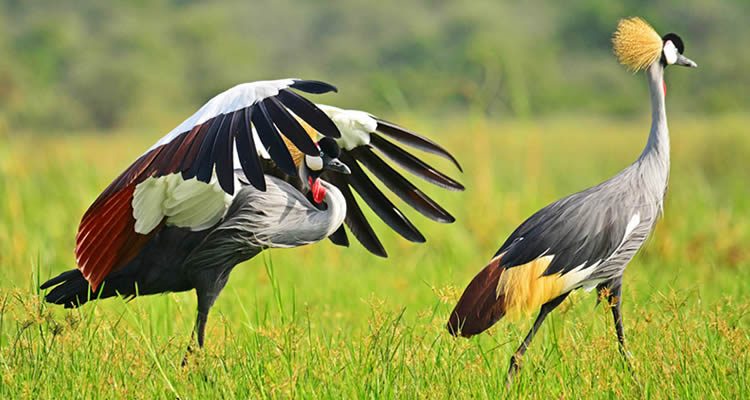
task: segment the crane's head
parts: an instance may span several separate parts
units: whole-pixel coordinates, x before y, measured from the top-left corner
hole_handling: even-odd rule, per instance
[[[620,20],[612,39],[614,52],[619,62],[632,71],[638,71],[646,68],[656,62],[660,62],[665,67],[669,65],[677,65],[689,67],[697,67],[697,64],[683,55],[685,47],[681,38],[676,33],[669,33],[661,37],[649,24],[638,16]]]
[[[321,204],[325,197],[326,191],[324,187],[320,182],[320,175],[326,171],[331,171],[344,174],[351,174],[350,169],[342,162],[338,158],[340,154],[340,148],[334,139],[327,137],[323,137],[317,144],[320,150],[320,156],[315,156],[305,155],[302,178],[309,186],[313,200],[316,204]]]

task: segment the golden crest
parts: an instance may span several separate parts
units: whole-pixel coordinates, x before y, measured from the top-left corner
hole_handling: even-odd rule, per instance
[[[649,24],[639,17],[632,17],[625,19],[621,19],[615,32],[612,39],[614,52],[617,57],[619,62],[627,67],[630,71],[638,71],[644,69],[660,58],[662,51],[663,43],[660,36]]]

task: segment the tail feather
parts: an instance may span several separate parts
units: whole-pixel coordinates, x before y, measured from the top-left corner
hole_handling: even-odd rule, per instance
[[[40,286],[40,289],[44,290],[68,280],[73,279],[77,276],[81,276],[82,278],[81,272],[77,269],[72,270],[68,271],[62,273],[56,277],[48,280]]]
[[[506,314],[504,293],[497,294],[498,284],[505,268],[500,266],[500,255],[494,259],[478,274],[474,278],[465,290],[450,316],[447,326],[448,331],[454,336],[469,337],[480,333],[489,328]]]
[[[61,274],[47,281],[40,286],[41,289],[53,288],[45,296],[45,301],[50,303],[62,305],[66,308],[75,308],[80,306],[91,300],[111,297],[119,295],[126,296],[134,296],[136,292],[133,280],[122,277],[119,279],[107,279],[96,291],[92,291],[88,281],[83,276],[79,269],[75,269],[61,273]]]
[[[544,304],[562,295],[571,284],[569,276],[560,274],[544,274],[554,256],[539,257],[525,264],[508,267],[501,265],[502,253],[493,259],[472,281],[467,287],[451,315],[448,324],[448,330],[455,336],[459,335],[467,337],[483,332],[503,317],[513,318],[536,311]]]

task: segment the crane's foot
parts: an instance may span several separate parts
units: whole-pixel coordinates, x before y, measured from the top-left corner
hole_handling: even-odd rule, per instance
[[[619,350],[622,357],[622,360],[630,376],[639,388],[643,389],[644,387],[642,383],[638,377],[635,369],[633,363],[634,357],[631,352],[626,349],[623,345],[619,345]]]
[[[622,340],[618,345],[618,349],[626,366],[632,371],[633,370],[632,366],[631,361],[634,358],[631,352],[627,350]]]
[[[506,388],[510,388],[514,378],[520,370],[521,366],[521,357],[517,354],[510,357],[510,363],[507,375],[506,384]]]
[[[623,347],[621,346],[619,349],[620,353],[625,361],[629,363],[633,358],[633,357],[632,353]]]
[[[194,352],[193,347],[190,345],[188,345],[184,356],[181,363],[181,367],[184,368],[188,365],[189,359],[189,358]]]

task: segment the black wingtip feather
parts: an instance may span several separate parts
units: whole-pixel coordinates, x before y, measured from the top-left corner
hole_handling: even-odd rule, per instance
[[[215,170],[220,187],[228,194],[234,195],[234,173],[232,151],[233,153],[233,145],[231,127],[231,122],[234,118],[234,112],[224,116],[217,134],[212,153],[215,154]]]
[[[449,160],[453,163],[460,172],[463,172],[461,165],[453,155],[440,145],[430,139],[392,123],[375,117],[377,124],[377,131],[390,137],[395,140],[423,151],[440,156]]]
[[[211,158],[206,156],[213,144],[215,132],[218,128],[218,122],[216,118],[214,118],[204,122],[201,129],[206,131],[201,141],[192,144],[191,151],[197,147],[194,159],[186,158],[183,162],[182,177],[186,180],[196,177],[205,158]]]
[[[305,130],[299,123],[283,106],[276,98],[272,97],[262,100],[271,118],[277,126],[278,130],[292,142],[303,153],[316,156],[320,154],[320,151]]]
[[[257,150],[252,136],[251,123],[252,108],[248,108],[239,111],[241,112],[236,123],[238,124],[238,129],[235,135],[235,142],[237,146],[238,157],[243,171],[249,182],[256,188],[261,191],[266,191],[266,186],[264,174],[262,168],[258,159]]]
[[[349,153],[342,153],[340,157],[343,162],[350,168],[351,173],[348,177],[349,182],[362,198],[385,223],[407,240],[418,243],[424,243],[426,239],[404,214],[400,212],[386,196],[375,185],[361,168],[355,159]]]
[[[360,147],[351,151],[357,159],[394,193],[406,203],[426,217],[441,223],[451,223],[455,221],[454,217],[395,170],[386,163],[379,157],[368,147]]]
[[[431,183],[449,190],[463,191],[466,188],[460,183],[444,174],[400,147],[383,138],[374,132],[370,137],[371,141],[370,144],[381,153],[411,173]]]
[[[289,87],[308,93],[315,94],[322,94],[330,92],[334,92],[337,93],[338,91],[336,87],[328,83],[322,81],[312,80],[295,80],[293,84]]]
[[[277,98],[283,104],[317,131],[326,136],[336,138],[340,138],[341,134],[338,128],[328,116],[313,103],[301,96],[287,89],[283,89],[278,92]]]
[[[216,154],[213,150],[216,144],[219,133],[224,120],[224,115],[218,115],[215,119],[202,144],[195,162],[196,171],[195,175],[199,181],[207,183],[210,181],[213,171]]]
[[[353,195],[346,178],[342,175],[338,174],[327,174],[325,179],[337,186],[340,190],[346,201],[347,207],[347,213],[345,222],[351,232],[360,243],[371,253],[379,257],[388,258],[387,252],[375,233],[362,211]]]
[[[260,102],[255,105],[251,119],[263,144],[266,148],[271,158],[282,171],[290,176],[297,176],[298,174],[296,167],[286,146],[282,140],[278,132],[269,115],[264,103]]]
[[[350,243],[343,223],[334,233],[329,236],[329,238],[334,244],[345,247],[349,247]]]

